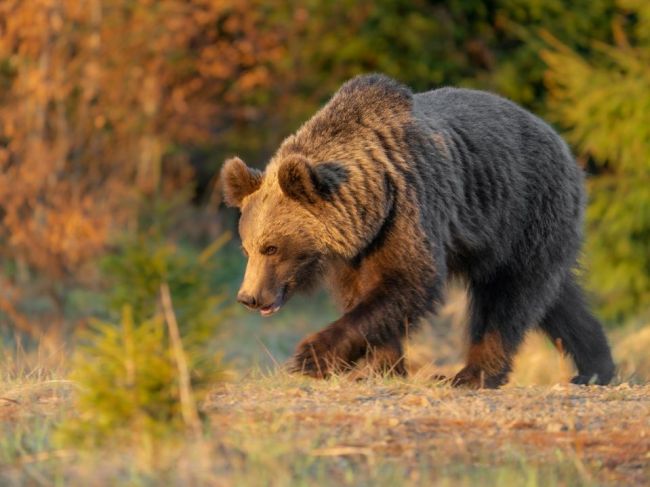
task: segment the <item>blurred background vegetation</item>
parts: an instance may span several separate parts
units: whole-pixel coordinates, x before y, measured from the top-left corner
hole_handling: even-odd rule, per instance
[[[334,313],[324,296],[299,301],[263,327],[257,318],[223,312],[221,295],[231,299],[244,269],[235,241],[212,256],[211,244],[236,227],[236,212],[221,209],[216,177],[223,159],[237,153],[251,164],[262,168],[281,140],[311,115],[347,78],[373,70],[389,74],[419,91],[450,84],[485,89],[505,95],[550,121],[571,143],[579,163],[589,172],[590,201],[584,262],[587,280],[600,314],[610,328],[627,323],[646,323],[650,312],[650,2],[643,0],[344,0],[340,1],[184,0],[3,0],[0,4],[0,328],[6,343],[17,337],[64,336],[96,319],[119,321],[125,305],[130,306],[129,319],[147,325],[156,312],[159,283],[169,282],[182,321],[191,321],[203,340],[206,324],[220,329],[222,344],[235,362],[248,352],[237,346],[259,338],[275,354],[286,356],[304,329],[324,324]]]

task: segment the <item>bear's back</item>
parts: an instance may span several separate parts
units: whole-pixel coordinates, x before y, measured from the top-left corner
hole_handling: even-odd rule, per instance
[[[560,181],[570,181],[574,184],[581,184],[581,171],[573,158],[567,145],[553,128],[540,118],[509,100],[489,92],[467,89],[447,87],[413,95],[413,116],[424,130],[438,132],[446,136],[448,142],[455,146],[464,161],[479,171],[483,165],[491,165],[499,172],[510,173],[509,183],[514,185],[518,175],[531,184],[555,185]]]
[[[523,132],[539,132],[556,139],[556,143],[562,143],[551,127],[538,117],[522,108],[509,100],[490,92],[460,88],[445,87],[417,94],[413,97],[414,103],[413,110],[416,118],[438,128],[448,128],[455,129],[476,137],[480,137],[492,135],[502,135],[512,142],[517,142],[517,135]]]
[[[565,235],[568,229],[579,228],[583,200],[582,173],[561,137],[544,121],[510,101],[492,93],[461,88],[442,88],[414,95],[413,115],[422,130],[436,134],[446,145],[446,152],[451,159],[449,167],[453,174],[454,193],[457,197],[456,216],[452,223],[456,246],[475,247],[484,258],[487,247],[506,249],[525,238],[524,233],[532,224],[536,228],[544,227],[548,238],[557,233],[569,240],[577,240],[576,235]],[[436,180],[429,180],[430,187],[436,184]],[[466,263],[470,259],[465,255],[463,259]]]

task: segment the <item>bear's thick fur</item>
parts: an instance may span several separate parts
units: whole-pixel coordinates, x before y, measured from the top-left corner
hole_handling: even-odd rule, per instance
[[[404,375],[402,339],[426,312],[435,311],[442,299],[445,282],[454,275],[466,281],[470,297],[469,324],[470,343],[466,366],[453,379],[455,385],[497,387],[507,381],[514,354],[528,329],[538,325],[574,359],[579,373],[572,382],[608,384],[615,369],[603,328],[589,310],[573,273],[581,244],[585,198],[582,173],[564,142],[548,124],[508,100],[486,92],[447,88],[416,94],[394,80],[381,75],[365,75],[346,82],[330,101],[294,135],[286,139],[263,173],[249,168],[238,158],[229,159],[221,172],[226,203],[241,208],[240,235],[249,260],[238,300],[268,316],[278,310],[292,294],[325,280],[343,308],[343,317],[300,343],[293,359],[293,369],[319,378],[353,366],[364,357],[381,369]]]

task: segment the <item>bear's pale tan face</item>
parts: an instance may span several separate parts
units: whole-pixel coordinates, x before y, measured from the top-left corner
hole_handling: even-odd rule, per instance
[[[242,249],[248,260],[243,281],[238,294],[238,301],[250,308],[258,310],[264,316],[272,316],[297,291],[304,291],[314,287],[322,273],[325,248],[322,237],[323,225],[302,203],[286,195],[279,185],[276,174],[272,172],[264,175],[249,168],[238,159],[227,162],[222,173],[227,204],[239,207],[241,211],[239,230],[242,243]]]
[[[248,259],[245,274],[237,299],[249,308],[258,309],[263,316],[269,316],[277,312],[293,293],[313,287],[321,273],[322,255],[316,240],[309,232],[310,224],[304,224],[307,217],[300,205],[280,193],[275,194],[262,188],[247,198],[243,206],[239,227],[243,251]]]

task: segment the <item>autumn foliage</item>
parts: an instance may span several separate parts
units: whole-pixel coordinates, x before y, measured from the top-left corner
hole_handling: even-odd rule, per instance
[[[117,230],[133,225],[142,198],[168,194],[192,179],[186,147],[208,140],[214,133],[237,118],[242,95],[270,81],[266,63],[279,55],[274,37],[261,35],[250,3],[203,0],[145,1],[7,0],[0,3],[0,202],[0,252],[4,260],[17,267],[10,281],[3,282],[5,296],[15,282],[44,276],[49,294],[56,296],[56,282],[94,279],[94,271],[87,266],[102,251]]]
[[[500,0],[493,2],[459,0],[293,1],[229,0],[1,0],[0,5],[0,258],[0,310],[11,326],[35,332],[27,316],[34,301],[46,299],[58,322],[63,320],[69,286],[93,287],[98,281],[98,262],[118,235],[137,231],[142,214],[155,200],[168,201],[182,193],[210,192],[222,159],[235,153],[261,167],[282,138],[307,118],[346,79],[362,72],[381,71],[419,90],[447,84],[484,88],[504,94],[566,129],[580,161],[609,176],[593,182],[588,263],[595,270],[592,289],[600,295],[607,317],[617,321],[635,314],[648,295],[647,224],[638,225],[629,217],[649,201],[644,185],[648,165],[633,154],[644,154],[641,102],[636,117],[621,115],[629,89],[647,92],[645,53],[647,8],[642,0]],[[208,218],[218,219],[214,205]],[[635,191],[624,191],[627,179]]]

